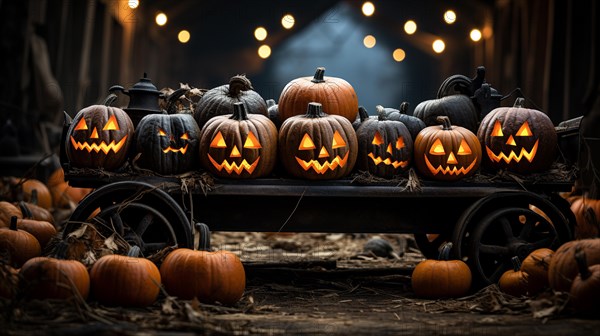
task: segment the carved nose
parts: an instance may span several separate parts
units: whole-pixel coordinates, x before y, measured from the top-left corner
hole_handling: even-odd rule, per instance
[[[458,162],[454,154],[452,153],[454,152],[451,152],[447,160],[447,163],[450,164],[457,164]]]
[[[325,147],[323,146],[321,150],[320,149],[319,158],[321,158],[329,157],[329,154]]]
[[[516,143],[512,135],[510,135],[506,143],[507,144],[512,146],[516,146]]]
[[[234,146],[231,152],[230,157],[241,157],[241,155],[237,147],[237,146],[234,145]]]
[[[97,139],[99,137],[98,134],[97,130],[98,129],[94,128],[90,137],[90,138],[95,139]]]

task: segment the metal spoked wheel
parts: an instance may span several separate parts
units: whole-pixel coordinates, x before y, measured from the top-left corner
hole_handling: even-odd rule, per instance
[[[80,203],[71,216],[64,230],[65,235],[77,229],[82,223],[93,217],[105,227],[111,228],[132,245],[138,245],[145,255],[149,255],[167,246],[193,247],[193,241],[190,224],[184,212],[171,196],[162,190],[146,183],[134,181],[122,181],[103,186],[89,195]]]
[[[484,218],[475,229],[471,238],[471,250],[470,254],[474,267],[484,283],[497,283],[503,273],[512,268],[511,258],[517,256],[521,260],[525,259],[533,250],[544,247],[556,249],[560,242],[557,231],[551,223],[541,215],[529,209],[517,208],[508,208],[495,211]]]

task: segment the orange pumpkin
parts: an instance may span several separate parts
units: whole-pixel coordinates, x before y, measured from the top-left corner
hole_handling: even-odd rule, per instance
[[[44,249],[50,241],[57,233],[57,231],[53,224],[46,221],[40,221],[32,219],[17,219],[17,228],[25,231],[33,235],[37,239],[39,243],[41,248]]]
[[[600,265],[596,264],[596,265],[589,266],[587,262],[586,253],[582,250],[578,250],[575,254],[575,259],[578,266],[579,273],[573,281],[570,291],[570,303],[578,312],[587,313],[596,313],[600,311]]]
[[[16,206],[8,202],[4,201],[0,201],[0,228],[10,227],[9,226],[12,217],[17,217],[17,219],[23,218],[22,213]]]
[[[593,199],[586,196],[578,196],[572,198],[570,210],[574,213],[576,219],[575,232],[575,239],[582,239],[598,237],[600,232],[600,200]]]
[[[499,280],[498,285],[501,291],[516,297],[527,295],[529,286],[529,274],[523,271],[521,267],[521,263],[518,256],[516,256],[511,259],[514,268],[503,273]]]
[[[548,271],[551,259],[554,254],[553,250],[546,248],[541,248],[533,251],[524,259],[521,265],[521,270],[529,275],[528,280],[528,290],[530,294],[536,294],[549,285],[548,275]]]
[[[10,222],[9,229],[0,229],[0,254],[6,253],[10,265],[20,267],[28,260],[41,255],[41,247],[37,239],[29,233],[23,230],[17,229],[17,225],[18,217],[12,216]]]
[[[50,211],[35,204],[27,202],[22,201],[15,204],[20,210],[24,219],[31,219],[41,221],[45,221],[54,224],[54,217]]]
[[[23,196],[23,200],[29,202],[36,204],[46,209],[51,209],[53,204],[52,196],[47,186],[42,182],[38,180],[34,179],[28,179],[22,182]]]
[[[549,283],[550,287],[556,291],[568,292],[571,288],[573,280],[578,275],[578,266],[575,257],[576,251],[583,250],[587,256],[587,264],[590,265],[600,264],[600,238],[594,239],[586,239],[570,241],[564,244],[557,249],[551,259],[548,271]]]

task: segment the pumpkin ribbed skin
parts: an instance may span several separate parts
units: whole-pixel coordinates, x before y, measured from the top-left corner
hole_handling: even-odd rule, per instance
[[[382,112],[377,120],[370,118],[363,122],[357,131],[358,147],[357,166],[359,170],[367,171],[374,175],[385,178],[390,178],[407,170],[412,162],[413,150],[412,136],[407,128],[403,123],[398,121],[386,120],[386,115]]]
[[[403,102],[400,106],[400,109],[398,110],[391,108],[386,108],[379,106],[376,107],[379,111],[380,107],[385,113],[387,121],[388,120],[398,121],[403,123],[409,131],[412,137],[413,141],[417,136],[420,131],[426,127],[425,123],[420,119],[414,116],[408,115],[408,109],[409,105],[407,102]]]
[[[479,125],[479,116],[476,108],[467,95],[455,95],[447,96],[437,99],[423,101],[416,106],[412,116],[422,119],[426,126],[438,125],[437,117],[442,116],[447,116],[453,125],[464,127],[474,133],[476,133]]]
[[[293,176],[312,180],[335,179],[345,176],[351,172],[357,159],[358,143],[356,135],[351,123],[346,118],[336,115],[328,115],[323,112],[321,103],[309,103],[307,114],[300,116],[294,116],[283,122],[279,132],[279,157],[286,171]],[[300,150],[301,143],[309,141],[313,149]],[[339,145],[334,146],[336,131],[339,136]]]
[[[578,265],[578,274],[574,279],[570,291],[570,302],[577,312],[597,314],[600,310],[600,264],[589,266],[587,262],[587,257],[584,251],[579,251],[575,253],[575,258]]]
[[[23,218],[22,214],[18,207],[9,202],[4,201],[0,201],[0,228],[5,228],[9,227],[11,220],[13,216],[17,217],[19,220]]]
[[[501,291],[516,297],[527,295],[529,291],[529,287],[530,275],[522,270],[521,265],[519,258],[515,256],[512,260],[514,268],[503,273],[498,282],[498,285]]]
[[[27,179],[22,183],[23,195],[23,200],[27,202],[31,202],[33,198],[33,190],[36,190],[37,196],[37,205],[45,209],[51,209],[53,205],[53,201],[51,193],[48,187],[42,182],[36,179]]]
[[[115,107],[100,105],[93,105],[80,110],[73,120],[67,132],[67,137],[65,146],[67,158],[73,167],[84,168],[102,168],[108,170],[115,170],[119,168],[125,163],[134,132],[133,122],[124,110]],[[119,128],[113,130],[113,124]]]
[[[474,174],[480,165],[482,156],[481,147],[477,138],[472,132],[463,127],[450,125],[448,117],[440,117],[440,121],[444,123],[442,126],[431,126],[427,127],[420,132],[414,142],[414,162],[416,167],[420,174],[426,177],[438,180],[449,181],[455,181]],[[460,153],[466,149],[468,147],[468,153]]]
[[[113,306],[128,306],[141,307],[150,305],[157,299],[161,284],[161,276],[157,267],[149,259],[134,257],[133,254],[128,256],[118,255],[106,255],[100,258],[93,266],[90,273],[92,296],[102,304]]]
[[[90,278],[86,267],[80,262],[76,260],[63,260],[47,257],[37,257],[27,261],[20,270],[20,274],[24,281],[24,291],[28,299],[68,299],[75,296],[76,290],[83,299],[87,299],[90,289]]]
[[[600,264],[600,239],[583,239],[579,240],[570,241],[564,244],[557,249],[552,258],[549,267],[548,274],[550,287],[557,291],[570,291],[573,280],[578,275],[578,266],[575,259],[575,253],[579,248],[587,255],[587,264],[590,265]]]
[[[216,176],[239,179],[248,178],[255,178],[269,175],[275,166],[277,151],[277,130],[273,122],[263,115],[247,113],[245,107],[242,103],[236,103],[232,115],[214,117],[208,121],[201,131],[200,148],[200,161],[202,166]]]
[[[46,221],[41,221],[30,219],[18,219],[17,222],[17,228],[28,232],[34,236],[38,241],[42,249],[44,249],[48,243],[57,233],[56,229],[53,224]]]
[[[220,302],[227,305],[235,304],[243,295],[246,281],[244,268],[238,257],[233,253],[226,251],[209,252],[180,248],[170,253],[162,263],[160,270],[165,288],[169,294],[185,300],[189,300],[195,297],[200,301],[206,303]]]
[[[188,114],[174,114],[170,115],[160,114],[151,114],[143,117],[136,128],[135,137],[136,149],[137,153],[141,153],[137,162],[140,167],[149,169],[164,175],[177,174],[183,173],[194,169],[197,161],[197,153],[199,145],[200,130],[196,122],[192,116]]]
[[[523,107],[524,99],[519,97],[513,107],[502,107],[494,109],[484,117],[477,133],[485,152],[483,160],[484,167],[493,170],[505,169],[512,172],[525,173],[538,172],[549,168],[556,158],[557,148],[557,135],[553,123],[547,115],[540,111]],[[498,128],[502,130],[501,136],[498,132]],[[515,158],[521,157],[519,161]]]
[[[600,200],[593,199],[585,196],[573,196],[570,208],[576,218],[575,233],[575,239],[597,238],[600,234],[598,223],[600,223]]]
[[[50,211],[35,204],[21,201],[15,204],[20,210],[22,214],[24,219],[31,219],[39,221],[45,221],[54,224],[54,217]]]
[[[212,89],[206,92],[199,101],[194,112],[194,117],[199,127],[203,128],[207,121],[216,116],[232,114],[234,111],[234,104],[238,102],[243,102],[245,106],[246,110],[249,114],[259,114],[268,117],[267,105],[265,101],[258,93],[253,90],[250,80],[242,75],[232,77],[229,83]]]
[[[0,229],[0,250],[7,255],[9,265],[19,268],[28,260],[41,255],[41,246],[37,239],[31,234],[23,230],[17,229],[17,216],[12,216],[9,229]]]
[[[536,294],[549,285],[548,275],[549,265],[554,254],[553,250],[546,248],[541,248],[533,251],[524,259],[521,265],[520,270],[528,274],[528,290],[530,294]]]
[[[312,102],[317,102],[323,105],[323,109],[327,114],[343,116],[350,122],[354,121],[358,110],[358,99],[355,90],[346,80],[335,77],[328,77],[324,76],[325,68],[319,67],[316,71],[315,75],[311,77],[303,77],[292,80],[282,90],[278,103],[278,112],[279,120],[283,122],[290,117],[305,114],[307,105]]]

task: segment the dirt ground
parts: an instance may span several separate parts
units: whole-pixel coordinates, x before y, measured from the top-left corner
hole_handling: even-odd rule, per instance
[[[378,257],[363,248],[372,235],[313,234],[213,233],[213,248],[230,250],[239,254],[246,267],[247,286],[244,298],[233,307],[202,304],[196,301],[183,301],[163,294],[153,306],[142,309],[130,309],[100,306],[94,302],[73,301],[67,302],[45,301],[1,301],[0,334],[5,335],[185,335],[189,334],[226,335],[505,335],[600,335],[600,317],[575,316],[569,309],[566,296],[547,291],[534,298],[516,298],[501,293],[496,286],[487,287],[464,298],[449,300],[425,300],[415,297],[410,285],[410,275],[415,264],[423,259],[410,235],[381,235],[393,246],[396,256]]]

